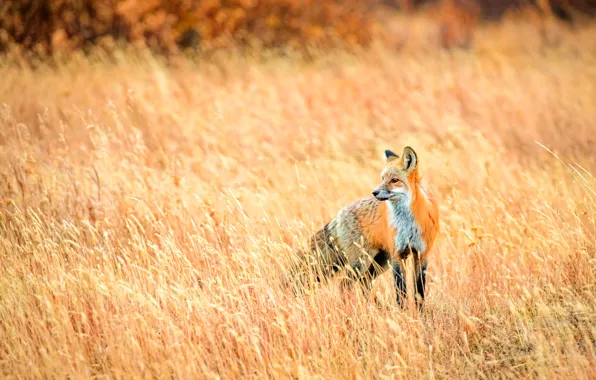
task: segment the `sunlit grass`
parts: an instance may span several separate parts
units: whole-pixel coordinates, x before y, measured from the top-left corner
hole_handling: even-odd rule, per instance
[[[279,59],[261,64],[250,58],[232,60],[222,67],[181,62],[169,68],[143,55],[120,58],[118,65],[75,60],[57,69],[25,70],[6,64],[0,71],[0,375],[13,378],[160,377],[191,378],[379,378],[591,378],[595,377],[596,181],[596,127],[595,56],[587,50],[571,59],[568,53],[578,41],[561,42],[559,54],[534,51],[503,55],[498,50],[396,54],[380,49],[355,57],[334,57],[308,64]],[[395,306],[389,271],[373,287],[391,308],[380,309],[356,292],[342,292],[335,281],[298,297],[281,285],[293,250],[348,202],[369,195],[379,180],[384,148],[400,151],[406,144],[416,148],[425,179],[440,199],[441,231],[430,263],[427,307],[420,319],[412,319]]]

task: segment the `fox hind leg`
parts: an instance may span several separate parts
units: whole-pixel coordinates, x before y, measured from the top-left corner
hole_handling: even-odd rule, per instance
[[[349,267],[346,277],[342,280],[341,287],[344,289],[358,283],[362,290],[366,299],[370,298],[372,291],[372,284],[374,279],[386,271],[388,267],[390,256],[385,250],[371,250],[367,260],[365,257],[360,257],[360,259]],[[374,295],[374,300],[379,307],[383,307],[383,303]]]
[[[389,263],[390,257],[389,253],[387,251],[380,249],[369,266],[368,269],[361,278],[360,281],[367,297],[369,297],[372,289],[372,283],[374,279],[386,271]],[[383,303],[375,295],[374,298],[375,303],[380,307],[383,307]]]
[[[372,281],[386,270],[390,257],[388,251],[380,249],[369,266],[367,272],[362,276],[361,281],[366,288],[370,288],[372,285]]]

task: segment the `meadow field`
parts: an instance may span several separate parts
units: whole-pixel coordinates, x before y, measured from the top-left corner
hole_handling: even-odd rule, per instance
[[[123,51],[111,56],[72,56],[59,64],[44,64],[32,69],[4,56],[0,70],[0,378],[137,378],[218,379],[243,378],[356,379],[419,378],[480,379],[498,378],[591,379],[596,377],[596,69],[596,28],[555,28],[544,33],[523,25],[502,25],[466,50],[445,50],[423,46],[398,51],[376,45],[362,52],[321,54],[311,59],[230,55],[215,61],[163,60],[143,51]],[[294,250],[347,203],[370,194],[379,181],[386,148],[400,153],[406,144],[416,149],[424,179],[440,201],[441,231],[429,263],[426,307],[422,315],[413,317],[396,306],[390,271],[378,279],[372,289],[388,306],[380,309],[357,290],[342,291],[335,279],[298,296],[282,285]]]

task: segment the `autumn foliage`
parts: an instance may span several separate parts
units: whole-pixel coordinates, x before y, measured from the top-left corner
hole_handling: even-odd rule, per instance
[[[575,10],[585,13],[596,8],[584,0],[562,1],[539,0],[522,2],[510,0],[489,1],[485,0],[230,0],[21,0],[0,2],[0,52],[16,48],[21,51],[43,53],[66,52],[98,46],[106,50],[113,50],[121,41],[138,45],[147,45],[154,51],[169,53],[183,51],[188,48],[205,50],[245,46],[251,47],[308,46],[367,46],[372,40],[395,41],[395,35],[387,24],[388,16],[398,9],[409,14],[420,11],[429,11],[434,24],[441,30],[441,42],[443,46],[468,46],[479,19],[499,17],[511,10],[518,11],[523,7],[532,9],[542,15],[569,19]]]
[[[314,44],[341,40],[353,44],[367,44],[373,33],[373,23],[368,11],[375,1],[340,0],[210,0],[203,1],[183,0],[25,0],[0,7],[0,47],[12,44],[39,51],[65,51],[97,44],[105,48],[111,48],[119,41],[145,43],[154,49],[169,52],[190,47],[208,48],[229,46],[233,44],[245,45],[257,42],[265,46],[277,46],[281,44]]]

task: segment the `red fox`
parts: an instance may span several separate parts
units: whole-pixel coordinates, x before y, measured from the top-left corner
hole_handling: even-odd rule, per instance
[[[333,219],[311,237],[309,248],[296,268],[303,274],[310,269],[318,281],[347,267],[349,282],[357,280],[369,291],[375,278],[387,270],[392,264],[398,304],[402,306],[406,293],[405,268],[404,263],[409,254],[414,256],[416,279],[416,303],[421,309],[424,298],[427,261],[439,230],[439,213],[437,203],[430,193],[422,188],[417,155],[411,147],[405,147],[401,158],[390,150],[384,151],[387,162],[381,174],[381,184],[373,191],[371,196],[356,201],[341,209]]]

